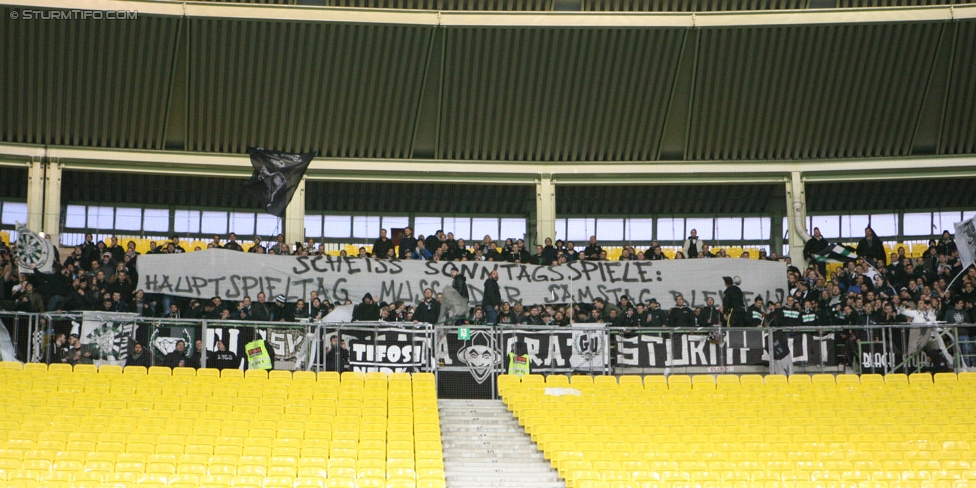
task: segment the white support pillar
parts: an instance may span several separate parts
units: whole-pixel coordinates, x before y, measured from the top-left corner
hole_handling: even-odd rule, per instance
[[[551,174],[541,174],[536,180],[536,239],[534,243],[544,245],[545,238],[551,238],[555,241],[555,230],[556,208],[555,186]]]
[[[284,230],[285,242],[290,246],[297,242],[304,242],[304,223],[306,203],[305,191],[306,185],[306,180],[303,176],[290,202],[285,211],[284,226]]]
[[[44,183],[44,215],[42,228],[44,232],[51,236],[51,241],[57,245],[59,244],[60,221],[62,165],[57,159],[52,159],[46,165]]]
[[[37,232],[42,231],[44,199],[44,165],[40,158],[33,158],[28,164],[28,173],[27,206],[28,213],[26,226],[33,231]]]
[[[806,265],[802,252],[805,242],[811,238],[806,228],[806,213],[805,184],[802,179],[802,174],[798,171],[792,171],[789,179],[786,183],[786,191],[788,214],[787,222],[790,244],[790,255],[793,265],[803,270]]]

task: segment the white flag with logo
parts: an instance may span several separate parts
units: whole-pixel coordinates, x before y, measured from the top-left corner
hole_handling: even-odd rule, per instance
[[[955,235],[955,241],[959,252],[962,265],[965,268],[973,264],[976,256],[976,216],[967,220],[954,224],[956,232]]]
[[[18,223],[16,228],[18,235],[15,251],[15,256],[17,257],[21,273],[31,273],[35,270],[39,272],[48,274],[53,272],[55,256],[55,249],[53,243],[27,228],[25,225]]]

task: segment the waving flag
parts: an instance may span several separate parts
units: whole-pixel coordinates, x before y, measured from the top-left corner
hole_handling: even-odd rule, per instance
[[[819,252],[816,257],[816,261],[824,263],[831,262],[847,263],[856,261],[858,257],[855,250],[851,247],[838,244],[834,244]]]
[[[52,273],[54,268],[55,250],[53,243],[34,232],[22,224],[17,223],[17,227],[18,237],[15,249],[15,255],[18,259],[21,273],[31,273],[35,271],[48,274]]]
[[[259,148],[249,148],[248,151],[253,169],[252,175],[249,181],[245,183],[245,187],[256,200],[260,201],[266,212],[270,214],[282,217],[315,153],[293,154],[267,150]]]
[[[956,232],[955,240],[963,268],[966,268],[974,263],[974,259],[976,259],[976,217],[954,224]]]

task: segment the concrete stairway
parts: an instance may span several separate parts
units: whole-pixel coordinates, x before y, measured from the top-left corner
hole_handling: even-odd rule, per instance
[[[513,488],[566,488],[565,484],[513,416],[500,400],[439,400],[439,404],[447,488]]]

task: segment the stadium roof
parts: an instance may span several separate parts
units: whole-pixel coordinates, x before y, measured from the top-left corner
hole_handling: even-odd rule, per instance
[[[61,6],[54,0],[4,0],[0,19],[0,143],[241,154],[250,145],[289,151],[318,151],[323,158],[428,159],[466,161],[565,162],[816,160],[974,154],[976,145],[976,5],[881,9],[698,13],[581,13],[405,11],[99,0],[95,8],[139,10],[137,20],[12,20],[11,12]]]

